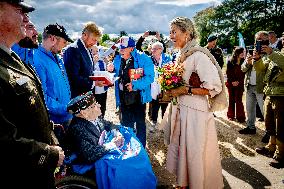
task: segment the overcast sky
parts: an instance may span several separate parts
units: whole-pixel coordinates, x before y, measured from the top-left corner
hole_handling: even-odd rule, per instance
[[[199,11],[213,5],[217,5],[223,0],[64,0],[26,0],[26,2],[34,6],[36,10],[30,14],[30,18],[36,26],[39,32],[41,33],[46,25],[57,22],[65,27],[67,31],[73,38],[80,35],[83,25],[87,22],[92,21],[102,28],[103,32],[110,34],[115,33],[117,34],[123,30],[130,34],[141,33],[147,30],[154,30],[167,35],[169,30],[169,21],[178,16],[186,16],[191,18]]]

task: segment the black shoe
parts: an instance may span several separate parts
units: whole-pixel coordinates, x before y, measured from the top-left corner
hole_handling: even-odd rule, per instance
[[[259,118],[258,121],[263,122],[264,120],[263,116],[262,118]]]
[[[240,132],[238,133],[243,134],[256,134],[256,129],[251,129],[247,127],[238,131]]]
[[[261,141],[263,143],[268,143],[270,138],[270,134],[269,136],[266,132]]]
[[[272,158],[274,154],[274,152],[267,149],[268,148],[263,147],[259,147],[254,150],[257,152],[257,153],[262,155],[265,156]]]
[[[273,160],[268,164],[271,166],[278,169],[283,168],[284,168],[284,160],[280,160],[276,158],[274,159],[273,157]]]

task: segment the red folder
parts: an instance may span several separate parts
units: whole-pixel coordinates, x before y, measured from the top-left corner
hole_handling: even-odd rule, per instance
[[[144,72],[143,68],[138,68],[136,69],[129,69],[129,76],[131,80],[136,80],[141,78],[142,76],[143,78]]]
[[[115,84],[109,79],[105,76],[89,76],[90,79],[94,81],[104,81],[104,82],[107,86],[111,86]]]

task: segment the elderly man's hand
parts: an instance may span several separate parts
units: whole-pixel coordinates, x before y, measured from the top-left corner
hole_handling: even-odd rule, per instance
[[[107,66],[107,71],[109,72],[113,72],[114,70],[114,64],[112,63],[108,63]]]
[[[127,88],[129,92],[133,91],[133,87],[131,82],[129,83],[128,83],[125,85]]]
[[[58,151],[59,157],[58,158],[57,167],[60,167],[62,165],[65,158],[65,156],[64,152],[60,146],[49,146],[49,148],[53,148],[53,149]]]

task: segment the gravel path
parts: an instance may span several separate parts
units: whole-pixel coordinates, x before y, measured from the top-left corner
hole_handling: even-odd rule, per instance
[[[254,150],[256,147],[264,145],[264,144],[260,142],[262,137],[264,134],[264,123],[257,121],[256,125],[257,127],[257,135],[239,135],[238,130],[245,127],[245,124],[241,124],[233,121],[229,121],[226,117],[226,111],[215,113],[216,127],[218,135],[219,146],[222,160],[223,174],[225,189],[255,188],[258,189],[284,189],[284,169],[275,169],[269,166],[268,163],[270,159],[260,155],[256,154]],[[158,179],[158,188],[168,189],[172,189],[175,183],[175,177],[165,170],[165,164],[167,149],[163,142],[163,135],[161,131],[156,131],[153,133],[147,129],[147,150],[150,157],[153,169]],[[114,92],[113,88],[109,88],[108,94],[107,109],[105,118],[115,123],[119,123],[118,117],[115,113],[115,105]],[[146,121],[148,128],[151,124],[147,121]]]

